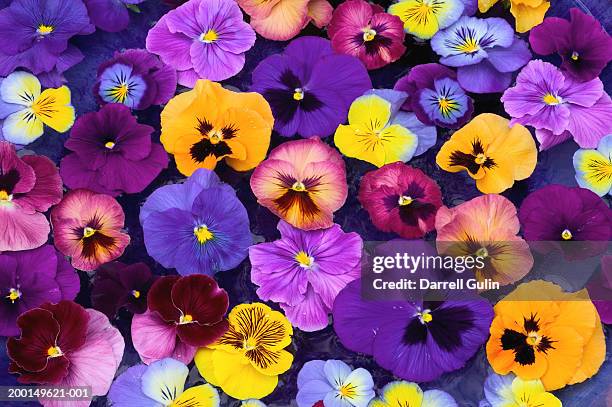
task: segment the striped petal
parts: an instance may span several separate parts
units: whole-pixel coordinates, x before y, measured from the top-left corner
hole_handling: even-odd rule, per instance
[[[71,97],[70,90],[65,86],[54,89],[46,89],[36,100],[32,106],[32,110],[36,115],[44,124],[61,133],[65,132],[73,126],[75,118],[75,111],[71,104]]]
[[[192,387],[188,389],[184,392],[173,402],[172,406],[177,407],[218,407],[220,404],[220,399],[217,390],[209,384],[205,384]]]
[[[116,64],[106,68],[100,77],[99,95],[106,103],[121,103],[135,109],[139,104],[146,91],[146,84],[142,77],[132,74],[132,67],[121,64]]]
[[[166,358],[155,362],[150,365],[142,376],[141,383],[143,393],[150,398],[164,405],[171,405],[176,398],[183,393],[184,384],[189,372],[189,370],[186,365],[172,358]]]
[[[30,106],[41,93],[41,85],[36,76],[26,72],[19,71],[11,74],[2,80],[0,87],[0,97],[5,103],[18,104],[24,106]]]
[[[581,187],[589,189],[598,195],[603,196],[611,192],[612,186],[612,160],[610,155],[603,155],[600,151],[589,149],[578,149],[574,155],[573,162],[576,173],[576,181]],[[607,136],[608,139],[612,139],[612,136]]]
[[[29,144],[43,135],[43,123],[39,118],[38,119],[30,107],[9,115],[2,124],[2,133],[5,140],[18,145],[25,145]]]

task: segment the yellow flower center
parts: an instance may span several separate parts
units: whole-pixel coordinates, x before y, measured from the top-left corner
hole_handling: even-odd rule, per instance
[[[54,27],[50,25],[40,24],[36,30],[38,34],[44,36],[49,34],[53,32],[54,31]]]
[[[488,257],[489,254],[487,249],[486,247],[482,247],[475,252],[475,253],[477,257],[485,258]]]
[[[570,57],[573,61],[577,61],[579,58],[579,53],[575,51],[573,52],[572,53]]]
[[[184,314],[186,315],[181,315],[179,320],[179,324],[186,324],[191,323],[193,322],[193,318],[192,315],[188,314]]]
[[[356,386],[353,385],[349,383],[346,383],[341,386],[338,390],[339,393],[342,398],[353,398],[357,395],[356,390]]]
[[[131,294],[132,294],[133,297],[137,299],[140,298],[141,294],[140,291],[136,290],[132,290]]]
[[[310,268],[314,262],[314,258],[310,256],[304,251],[300,251],[295,255],[294,259],[298,262],[301,267],[306,268]]]
[[[559,99],[554,95],[550,93],[546,93],[543,98],[544,103],[545,103],[548,105],[557,105],[561,103]]]
[[[562,239],[567,241],[568,240],[572,239],[573,236],[570,230],[568,229],[564,229],[561,234]]]
[[[306,191],[306,187],[305,186],[302,182],[298,181],[297,181],[292,185],[291,189],[295,191],[300,192]]]
[[[294,100],[299,101],[303,100],[304,98],[304,92],[302,88],[296,88],[294,91],[293,98]]]
[[[213,233],[210,231],[206,225],[201,225],[194,228],[194,234],[200,244],[203,244],[210,240],[212,240],[214,237]]]
[[[249,337],[243,340],[243,349],[249,351],[247,350],[252,350],[256,348],[257,346],[257,342],[255,338]]]
[[[457,49],[462,52],[470,54],[476,52],[481,49],[480,48],[479,44],[476,38],[470,37],[469,37],[465,39],[464,43],[457,46]]]
[[[528,345],[534,346],[538,345],[541,339],[541,336],[536,332],[529,332],[527,338],[525,339]]]
[[[10,302],[12,303],[16,302],[14,301],[20,298],[22,294],[18,289],[14,288],[10,288],[9,293],[10,294],[5,297],[7,298],[12,301]]]
[[[83,231],[83,236],[84,238],[88,238],[92,236],[96,233],[96,230],[93,228],[89,227],[85,227]]]
[[[212,43],[218,40],[219,38],[218,34],[214,30],[210,29],[205,33],[202,33],[199,38],[201,42],[208,43]]]
[[[370,28],[368,28],[364,30],[363,36],[363,40],[366,42],[372,41],[376,37],[377,33],[376,31]]]
[[[105,147],[110,150],[114,148],[116,144],[114,143],[115,142],[109,141],[105,143]]]
[[[4,190],[0,190],[0,201],[11,201],[12,199],[12,195],[10,194],[8,194],[8,192]]]
[[[214,133],[209,134],[209,140],[212,144],[216,144],[222,141],[223,139],[223,135],[221,132],[217,131],[213,132]]]
[[[410,205],[413,201],[414,200],[412,197],[403,195],[399,197],[398,202],[399,205],[402,206]]]
[[[476,164],[481,165],[485,162],[487,158],[484,153],[481,153],[477,154],[474,160]]]
[[[426,309],[421,312],[417,313],[417,315],[421,323],[423,323],[423,324],[431,322],[433,320],[433,316],[431,315],[431,311],[428,309]]]
[[[61,350],[58,346],[51,346],[47,351],[47,356],[51,358],[62,356],[63,354]]]

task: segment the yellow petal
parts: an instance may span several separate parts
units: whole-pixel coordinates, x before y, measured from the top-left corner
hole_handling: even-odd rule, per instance
[[[262,348],[251,351],[264,357],[265,363],[253,361],[253,359],[251,359],[253,367],[255,367],[260,372],[269,376],[279,375],[289,370],[293,362],[293,355],[285,350],[275,351],[270,351],[262,347]],[[250,355],[247,351],[247,357]]]
[[[422,0],[408,0],[397,3],[391,5],[388,10],[390,14],[398,16],[404,23],[404,27],[405,31],[413,35],[422,39],[431,39],[439,30],[438,20],[434,9]],[[437,9],[440,13],[447,13],[447,9],[452,6],[446,2],[442,2]]]
[[[382,399],[387,403],[380,406],[421,406],[423,399],[423,392],[419,386],[415,383],[403,381],[397,381],[387,384],[382,390]]]
[[[348,157],[356,158],[373,164],[381,168],[385,163],[385,150],[379,141],[377,136],[373,134],[357,134],[351,126],[341,125],[337,129],[334,138],[334,143],[341,153]]]
[[[405,162],[410,160],[413,156],[418,144],[418,137],[408,129],[400,125],[395,124],[384,129],[380,134],[380,140],[385,152],[385,160],[384,164],[387,164],[399,161]]]
[[[18,145],[27,145],[43,135],[43,122],[28,108],[9,115],[4,121],[2,125],[2,132],[5,140]]]
[[[348,116],[349,124],[356,133],[361,134],[380,131],[388,124],[391,114],[391,103],[377,95],[367,95],[357,98],[351,105]]]
[[[487,11],[494,5],[499,1],[497,0],[478,0],[478,8],[481,13],[485,13]]]
[[[213,354],[218,351],[213,349],[207,348],[200,348],[196,353],[194,357],[194,361],[197,368],[201,376],[208,382],[215,386],[219,386],[219,382],[216,377],[213,362]]]
[[[215,371],[215,377],[218,381],[217,385],[227,394],[232,397],[238,399],[262,398],[273,392],[278,383],[278,377],[263,374],[253,367],[251,363],[244,363],[244,359],[242,355],[238,354],[233,354],[218,350],[212,354],[212,361]]]
[[[513,380],[512,385],[512,390],[515,400],[522,402],[527,402],[532,397],[545,391],[543,384],[540,380],[523,380],[518,377]]]
[[[523,33],[529,31],[535,26],[541,24],[546,13],[550,6],[550,1],[543,1],[538,7],[531,7],[527,5],[512,1],[510,10],[516,21],[516,32]]]
[[[59,132],[65,132],[71,128],[74,123],[75,117],[75,109],[70,105],[71,101],[71,97],[70,90],[65,86],[54,89],[53,88],[44,90],[34,103],[31,108],[40,120],[45,124]]]
[[[173,401],[172,406],[175,407],[218,407],[220,404],[220,399],[217,390],[209,384],[205,384],[192,387],[183,392],[178,398]]]

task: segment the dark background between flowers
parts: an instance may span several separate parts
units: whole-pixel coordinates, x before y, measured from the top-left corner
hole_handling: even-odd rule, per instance
[[[89,36],[77,37],[72,41],[85,55],[85,60],[65,73],[78,116],[98,109],[92,90],[98,66],[116,51],[131,48],[144,48],[147,32],[169,8],[157,0],[149,0],[139,5],[142,13],[131,13],[130,27],[119,33],[97,32]],[[262,401],[273,407],[287,407],[293,405],[297,389],[297,375],[304,362],[315,359],[340,359],[355,367],[363,367],[371,372],[378,388],[395,379],[390,373],[381,368],[369,357],[351,352],[344,348],[330,326],[313,334],[295,330],[290,351],[296,355],[291,370],[281,376],[277,389]],[[166,270],[147,255],[138,218],[140,206],[153,191],[163,185],[184,180],[171,159],[170,165],[143,193],[118,197],[126,215],[126,228],[132,239],[120,261],[127,263],[146,262],[157,275],[175,274],[174,270]],[[539,154],[536,170],[528,180],[519,182],[503,194],[518,206],[528,193],[551,183],[575,185],[571,156],[578,147],[572,141]],[[483,394],[483,384],[489,370],[484,347],[462,369],[443,376],[434,382],[422,384],[423,389],[439,388],[452,394],[460,406],[476,407]],[[395,236],[375,230],[356,198],[361,176],[376,167],[358,160],[345,158],[349,191],[347,202],[335,215],[335,220],[346,232],[358,232],[364,240],[388,240]],[[598,374],[584,383],[568,387],[556,393],[565,406],[599,407],[612,405],[612,328],[606,327],[608,349],[605,362]],[[435,165],[435,156],[441,145],[449,136],[449,131],[438,129],[438,144],[425,154],[412,160],[409,164],[421,169],[438,182],[442,190],[445,205],[454,206],[480,194],[471,179],[463,174],[449,174]],[[277,218],[258,204],[249,186],[250,172],[238,173],[221,164],[216,170],[222,179],[233,186],[249,214],[252,232],[256,242],[273,240],[279,237],[276,228]],[[438,60],[428,43],[418,43],[407,36],[406,43],[408,50],[400,60],[384,68],[370,72],[374,88],[389,88],[413,66]],[[231,307],[241,303],[258,301],[254,286],[250,281],[250,265],[247,259],[236,269],[216,274],[216,279],[229,293]],[[260,61],[268,56],[282,51],[286,43],[266,40],[258,36],[255,46],[246,54],[246,65],[239,74],[223,83],[246,92],[251,84],[251,73]],[[577,6],[597,17],[610,33],[612,24],[612,8],[609,0],[552,0],[552,7],[548,14],[567,18],[569,8]],[[58,163],[66,153],[63,144],[68,134],[61,135],[47,129],[44,136],[27,148],[39,154],[46,155]],[[141,361],[132,345],[130,334],[131,315],[123,313],[113,322],[121,332],[126,342],[125,354],[118,374]],[[474,96],[476,113],[491,112],[506,116],[499,100],[500,94]],[[159,118],[161,107],[152,107],[144,111],[135,112],[139,121],[155,127],[154,139],[159,140]],[[8,360],[2,338],[0,357],[0,385],[15,385],[16,378],[7,373]],[[81,290],[76,300],[85,307],[90,307],[90,276],[80,271]],[[601,77],[608,93],[612,93],[612,67],[608,66]],[[310,25],[300,35],[316,35],[326,37],[326,33]],[[193,366],[186,386],[203,381]],[[221,406],[238,406],[239,402],[222,395]],[[510,15],[499,3],[489,14]],[[109,404],[104,396],[92,401],[92,406],[100,407]],[[273,133],[271,148],[287,140]],[[19,402],[10,406],[30,406],[39,404]],[[386,8],[392,1],[374,1]],[[10,0],[0,0],[0,7],[9,4]],[[334,7],[343,1],[331,0]],[[333,144],[332,137],[326,137],[326,142]]]

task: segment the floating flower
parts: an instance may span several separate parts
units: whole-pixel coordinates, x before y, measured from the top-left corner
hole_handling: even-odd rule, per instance
[[[238,199],[232,187],[221,182],[214,172],[199,168],[184,184],[167,185],[158,189],[147,199],[140,212],[140,220],[144,233],[144,242],[149,254],[166,268],[174,268],[182,275],[201,273],[210,275],[237,267],[247,255],[247,250],[252,241],[246,209]]]
[[[549,282],[537,280],[522,284],[495,305],[495,317],[490,329],[491,335],[486,347],[488,360],[496,373],[504,375],[512,372],[523,380],[541,380],[546,390],[555,390],[570,384],[582,382],[595,374],[605,359],[605,339],[599,317],[585,290],[575,293],[566,293],[558,286]]]
[[[590,190],[601,196],[608,194],[612,194],[612,133],[600,139],[596,150],[592,149],[580,149],[575,152],[573,158],[573,163],[576,174],[576,180],[579,186]]]
[[[536,136],[541,145],[539,150],[544,150],[556,145],[572,137],[581,148],[596,148],[600,139],[608,134],[612,133],[612,122],[608,120],[612,112],[612,101],[604,90],[602,82],[597,78],[590,81],[581,83],[565,76],[552,64],[538,60],[533,60],[518,75],[515,87],[509,88],[501,98],[507,113],[513,118],[511,123],[519,123],[532,126],[536,129]]]
[[[91,23],[85,6],[81,0],[72,1],[64,0],[49,1],[45,0],[13,0],[4,8],[0,10],[0,36],[3,40],[0,47],[0,77],[5,77],[18,68],[24,68],[38,76],[45,86],[56,87],[65,81],[62,73],[81,61],[85,57],[79,50],[68,42],[70,38],[76,35],[90,34],[94,31],[94,27]]]
[[[130,22],[129,9],[138,9],[136,5],[143,2],[145,0],[83,0],[86,6],[92,23],[98,28],[104,31],[111,32],[118,32],[127,28]]]
[[[457,80],[463,89],[475,93],[483,93],[502,92],[511,84],[513,72],[517,71],[532,58],[526,42],[515,37],[514,31],[506,21],[500,18],[489,18],[485,19],[463,16],[455,23],[446,29],[437,33],[431,40],[431,47],[437,54],[441,56],[440,63],[448,66],[457,67]]]
[[[372,86],[366,69],[358,59],[348,55],[334,54],[330,41],[317,37],[301,37],[289,43],[282,54],[273,55],[260,62],[253,72],[252,77],[253,84],[251,90],[260,93],[270,104],[275,120],[274,129],[283,136],[291,137],[297,134],[307,138],[315,136],[325,137],[333,133],[337,126],[345,122],[350,104]]]
[[[7,342],[7,354],[10,360],[9,373],[19,374],[18,381],[24,384],[35,384],[64,387],[89,387],[91,396],[102,396],[106,394],[122,359],[124,350],[124,340],[120,333],[101,312],[91,309],[86,309],[71,301],[61,301],[56,304],[46,303],[24,313],[16,320],[22,334],[18,337],[9,338]],[[63,402],[50,399],[39,399],[42,405],[48,407],[61,406]],[[78,406],[89,406],[90,400],[83,402],[72,402]]]
[[[550,7],[550,0],[535,0],[531,1],[519,0],[510,0],[510,12],[515,18],[516,31],[520,33],[525,33],[542,22],[546,13]],[[483,13],[487,12],[487,11],[500,0],[478,0],[478,7],[480,12]]]
[[[454,129],[461,127],[470,119],[474,109],[472,99],[468,97],[457,81],[455,72],[440,64],[433,63],[414,66],[407,75],[399,79],[393,89],[406,92],[408,96],[402,106],[402,110],[413,111],[421,123]]]
[[[603,255],[601,262],[601,272],[589,281],[586,287],[593,302],[603,323],[608,324],[612,324],[612,299],[612,285],[612,255]]]
[[[110,196],[82,189],[78,189],[69,192],[51,212],[51,221],[54,231],[54,240],[56,248],[65,255],[70,257],[72,265],[79,270],[92,271],[101,265],[117,258],[121,255],[130,241],[130,236],[122,231],[125,218],[123,210],[117,201]]]
[[[421,238],[426,233],[433,231],[436,211],[442,206],[442,196],[441,191],[437,183],[426,175],[422,171],[399,162],[383,166],[377,170],[366,173],[361,180],[358,199],[368,213],[374,225],[379,229],[386,232],[393,232],[407,239]]]
[[[523,200],[519,212],[519,217],[523,230],[524,237],[528,241],[546,241],[544,245],[536,246],[540,250],[546,252],[559,249],[564,253],[565,257],[571,259],[589,257],[602,252],[608,247],[608,241],[612,239],[612,212],[603,200],[594,193],[587,189],[557,185],[548,185],[531,193]],[[582,242],[587,244],[565,244],[553,242]]]
[[[371,163],[379,167],[391,163],[399,161],[407,162],[415,156],[423,153],[435,144],[437,136],[435,126],[424,126],[414,114],[399,111],[406,98],[406,93],[392,90],[372,90],[357,99],[351,104],[348,115],[348,125],[338,125],[334,138],[334,143],[343,154],[349,157],[354,157]]]
[[[287,141],[276,148],[254,171],[250,181],[251,187],[259,203],[290,224],[304,230],[327,228],[333,226],[333,212],[340,208],[345,202],[348,192],[344,162],[337,151],[317,139]]]
[[[480,299],[470,299],[463,301],[450,301],[413,303],[404,301],[364,301],[361,296],[361,280],[355,280],[347,285],[337,296],[333,309],[334,329],[342,344],[352,351],[372,355],[377,364],[403,379],[420,382],[434,380],[444,373],[461,368],[476,352],[488,337],[488,331],[493,315],[493,311],[488,301]]]
[[[109,391],[108,398],[115,407],[155,407],[160,405],[167,406],[175,405],[182,406],[217,407],[221,404],[217,390],[209,384],[199,385],[184,389],[189,372],[189,368],[183,363],[171,358],[166,358],[152,363],[148,366],[141,364],[130,367],[114,381]]]
[[[198,347],[210,345],[222,336],[228,329],[228,324],[224,317],[228,309],[229,303],[227,294],[211,277],[203,275],[185,276],[164,276],[156,280],[147,296],[148,310],[143,314],[137,314],[133,317],[131,329],[134,347],[144,362],[148,363],[168,357],[174,358],[186,364],[191,362]]]
[[[301,30],[311,22],[318,28],[322,28],[329,24],[332,17],[333,6],[326,0],[271,0],[263,2],[258,0],[237,0],[239,5],[250,17],[250,23],[257,33],[267,39],[278,41],[284,41],[292,39],[299,34]]]
[[[599,21],[592,16],[584,13],[577,8],[571,8],[570,13],[570,20],[553,17],[546,18],[543,23],[533,28],[530,33],[529,39],[532,49],[540,55],[558,54],[562,59],[561,70],[567,75],[578,81],[589,81],[598,77],[606,66],[612,59],[612,39],[601,25]]]
[[[149,32],[146,39],[146,50],[158,55],[164,63],[176,69],[178,74],[178,84],[192,88],[200,78],[218,81],[232,77],[242,70],[245,62],[245,54],[255,43],[255,32],[244,20],[239,7],[234,0],[191,0],[164,15]]]
[[[100,65],[94,89],[94,93],[102,103],[121,103],[133,109],[142,110],[154,105],[161,105],[167,103],[174,95],[176,90],[177,76],[175,70],[162,62],[155,56],[142,49],[130,49],[120,52],[115,52],[114,57]]]
[[[503,196],[491,194],[477,197],[452,208],[443,207],[439,209],[436,216],[437,244],[438,252],[448,255],[459,256],[481,256],[485,265],[483,268],[473,268],[477,281],[483,281],[489,279],[504,285],[513,283],[524,277],[531,269],[534,262],[529,246],[526,241],[517,235],[520,229],[520,225],[516,208],[513,203]]]
[[[18,145],[28,145],[43,135],[45,125],[59,132],[65,132],[72,127],[75,117],[75,112],[71,104],[71,97],[70,90],[65,86],[55,89],[47,89],[41,92],[41,84],[37,77],[27,72],[15,72],[0,80],[0,119],[1,123],[0,138]]]
[[[16,153],[14,146],[7,142],[0,141],[0,228],[3,232],[0,236],[0,251],[16,251],[33,249],[46,243],[50,229],[49,224],[44,214],[51,206],[58,203],[62,197],[62,182],[57,169],[52,161],[43,156],[31,155],[25,155],[20,158]]]
[[[94,308],[102,312],[111,320],[123,307],[133,314],[141,314],[145,312],[147,308],[147,297],[149,289],[157,277],[153,276],[148,266],[143,263],[137,263],[129,265],[118,262],[111,262],[101,266],[97,271],[94,277],[91,296],[93,309]]]
[[[100,111],[82,115],[76,122],[65,144],[66,148],[73,152],[63,158],[60,164],[60,173],[66,186],[72,189],[86,188],[95,192],[116,196],[125,193],[135,193],[142,192],[159,174],[168,165],[168,158],[162,146],[151,141],[151,134],[155,131],[153,127],[138,123],[128,107],[120,104],[110,104],[102,107]]]
[[[327,229],[312,231],[303,231],[295,228],[281,220],[277,226],[282,238],[274,242],[258,244],[249,248],[249,254],[251,265],[251,281],[259,286],[257,293],[262,300],[278,302],[292,324],[304,331],[315,331],[325,328],[328,324],[333,302],[337,294],[349,282],[359,277],[361,253],[363,244],[359,235],[355,233],[346,233],[336,224]]]
[[[485,400],[480,404],[492,407],[562,407],[561,401],[551,393],[546,392],[542,383],[540,380],[524,380],[512,374],[504,375],[500,375],[493,373],[487,377],[484,387]]]
[[[36,249],[11,253],[7,252],[0,254],[0,294],[3,298],[0,302],[0,336],[17,336],[19,332],[16,322],[19,315],[46,302],[58,302],[62,300],[74,300],[80,288],[80,280],[75,271],[65,259],[51,245],[45,245]]]
[[[269,145],[272,128],[274,121],[270,107],[264,98],[256,93],[238,93],[224,89],[220,84],[208,81],[198,81],[193,90],[174,96],[161,113],[162,134],[160,139],[166,151],[174,155],[178,170],[188,177],[198,168],[214,169],[219,161],[224,160],[229,166],[238,171],[245,171],[253,169],[265,158]]]
[[[299,388],[296,398],[298,407],[311,407],[321,400],[325,406],[337,406],[356,407],[367,406],[369,401],[374,398],[374,383],[370,372],[363,368],[352,369],[345,363],[339,360],[313,360],[305,363],[298,374],[297,383]]]
[[[537,160],[537,149],[534,141],[530,133],[526,128],[519,124],[510,125],[508,120],[498,115],[485,113],[477,116],[466,125],[454,133],[451,137],[441,148],[436,157],[436,163],[443,169],[450,172],[457,172],[465,170],[471,178],[475,179],[477,188],[484,193],[499,193],[511,187],[515,181],[526,179],[533,173]]]
[[[424,391],[415,383],[403,381],[396,381],[386,384],[382,389],[381,396],[371,401],[368,407],[393,407],[397,406],[422,407],[457,407],[458,405],[451,395],[441,390],[430,390]]]
[[[385,13],[383,8],[377,5],[371,4],[364,0],[348,0],[337,7],[333,14],[332,19],[327,29],[334,51],[354,56],[360,59],[368,69],[377,69],[396,61],[405,53],[403,23],[398,17]]]
[[[254,398],[259,399],[273,392],[278,383],[278,375],[290,369],[294,355],[283,349],[291,343],[292,329],[288,320],[279,311],[274,311],[261,302],[251,304],[241,304],[234,307],[228,317],[230,328],[215,344],[199,349],[195,356],[196,367],[206,381],[220,388],[231,397],[242,399]]]
[[[447,27],[454,23],[462,14],[464,10],[464,3],[460,0],[402,0],[391,5],[388,10],[389,13],[400,17],[404,24],[404,28],[406,32],[422,39],[431,39],[439,30]]]

